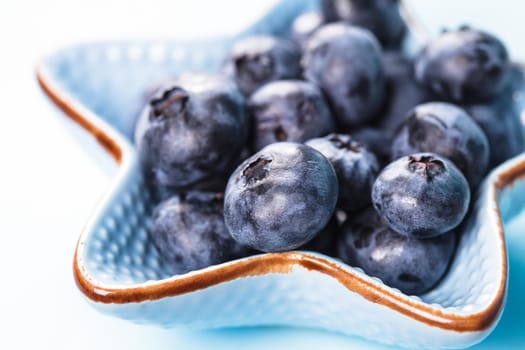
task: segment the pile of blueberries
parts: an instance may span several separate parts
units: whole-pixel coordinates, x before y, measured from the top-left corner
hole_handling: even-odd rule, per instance
[[[492,34],[465,26],[453,31],[444,31],[425,45],[415,58],[405,56],[401,49],[407,30],[396,0],[323,0],[320,11],[303,14],[294,21],[289,37],[255,36],[235,42],[221,72],[214,75],[186,72],[157,91],[149,100],[137,123],[135,140],[147,178],[159,202],[151,218],[150,235],[162,257],[172,266],[175,273],[183,273],[260,252],[278,252],[298,249],[316,251],[335,257],[409,294],[422,294],[437,284],[450,265],[473,194],[488,171],[524,149],[522,126],[512,97],[523,75],[511,64],[505,46]]]

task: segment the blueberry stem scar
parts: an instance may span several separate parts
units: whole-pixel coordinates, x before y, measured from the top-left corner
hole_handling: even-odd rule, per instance
[[[187,101],[189,97],[188,93],[184,89],[177,87],[173,87],[172,89],[166,90],[160,98],[154,99],[150,102],[152,107],[154,116],[157,117],[169,115],[172,110],[175,114],[182,112],[185,108]]]
[[[271,159],[266,159],[262,157],[258,157],[255,161],[250,163],[244,170],[241,175],[246,179],[246,183],[249,184],[260,180],[266,177],[269,171],[266,166],[266,165],[272,161]]]
[[[348,141],[349,142],[345,141],[338,137],[338,135],[335,135],[328,140],[333,143],[337,148],[342,149],[346,149],[353,152],[358,153],[360,152],[359,145],[358,143],[352,140]]]
[[[432,158],[431,156],[422,156],[418,159],[417,157],[413,156],[409,156],[408,168],[411,172],[418,173],[425,176],[427,179],[427,181],[431,181],[435,177],[441,174],[445,171],[445,166],[440,160]]]

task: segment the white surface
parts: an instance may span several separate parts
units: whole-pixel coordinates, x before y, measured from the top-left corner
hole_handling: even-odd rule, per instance
[[[0,95],[2,118],[0,130],[0,275],[2,279],[0,297],[1,349],[138,349],[172,348],[183,349],[263,349],[324,348],[336,349],[381,348],[373,344],[340,335],[316,331],[273,328],[198,332],[183,330],[167,330],[135,325],[99,314],[83,301],[74,284],[71,268],[73,250],[80,231],[111,177],[111,162],[89,136],[68,120],[45,98],[36,84],[34,68],[39,56],[71,43],[104,39],[169,36],[202,36],[210,32],[216,35],[226,32],[233,32],[251,22],[261,10],[268,6],[268,1],[196,1],[134,1],[94,0],[87,2],[52,0],[48,1],[4,1],[0,3]],[[506,13],[512,0],[494,2],[495,8]],[[435,1],[442,9],[456,1]],[[521,13],[509,11],[509,22]],[[423,7],[432,2],[418,0],[418,6]]]

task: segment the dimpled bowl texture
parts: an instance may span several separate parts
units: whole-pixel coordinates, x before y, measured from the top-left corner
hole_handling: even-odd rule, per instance
[[[143,179],[136,150],[130,142],[135,119],[148,91],[159,81],[187,70],[218,72],[229,46],[236,38],[256,33],[284,34],[296,15],[317,5],[315,1],[292,0],[280,2],[254,25],[237,37],[197,42],[166,41],[150,42],[121,42],[80,45],[64,49],[44,59],[37,69],[38,79],[43,89],[56,104],[94,136],[114,158],[120,166],[111,186],[80,236],[74,257],[74,274],[78,287],[88,302],[101,312],[142,324],[154,324],[165,327],[184,326],[202,328],[266,325],[282,325],[319,328],[358,336],[384,343],[415,348],[453,348],[466,347],[482,340],[497,324],[504,306],[507,289],[508,266],[503,224],[518,214],[525,207],[525,156],[521,155],[508,161],[493,171],[484,181],[463,231],[455,258],[447,275],[436,288],[419,297],[406,295],[338,260],[310,252],[292,252],[258,255],[175,276],[159,257],[146,231],[153,204]],[[523,105],[522,91],[517,91],[516,100]]]

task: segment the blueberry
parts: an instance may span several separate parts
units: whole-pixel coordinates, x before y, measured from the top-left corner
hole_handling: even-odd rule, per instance
[[[300,77],[300,68],[299,64],[300,56],[300,50],[292,43],[276,37],[262,36],[252,36],[241,40],[235,43],[226,62],[226,71],[231,75],[238,85],[240,90],[245,96],[249,96],[259,87],[268,82],[283,79],[294,79]]]
[[[304,49],[309,38],[317,29],[323,25],[324,21],[322,14],[316,11],[312,11],[310,12],[306,12],[299,16],[293,21],[291,29],[291,36],[295,43],[302,49]]]
[[[340,23],[326,25],[318,29],[309,40],[302,59],[305,78],[321,87],[324,92],[336,118],[343,127],[350,128],[373,120],[380,108],[384,97],[384,73],[381,58],[381,50],[375,38],[366,30]]]
[[[409,59],[400,51],[388,51],[383,54],[383,63],[385,72],[386,84],[386,96],[384,105],[373,126],[383,129],[387,133],[392,135],[399,126],[404,120],[410,110],[420,104],[433,100],[433,96],[422,86],[416,82],[413,72],[413,62]]]
[[[403,157],[391,163],[381,171],[372,188],[372,198],[373,206],[382,217],[388,226],[400,234],[415,238],[429,238],[451,230],[461,223],[467,212],[470,201],[470,192],[468,184],[465,178],[452,162],[443,157],[430,153],[419,153]]]
[[[432,152],[448,158],[462,171],[473,189],[479,184],[488,169],[489,153],[489,147],[487,138],[481,129],[463,109],[448,103],[433,102],[420,105],[412,110],[395,135],[392,147],[392,159],[396,159],[402,156],[418,152]]]
[[[293,80],[285,80],[268,83],[253,93],[248,102],[248,110],[252,118],[253,129],[252,134],[254,147],[256,151],[271,143],[283,141],[302,142],[314,137],[325,135],[335,130],[335,122],[320,90],[314,85],[305,81]]]
[[[378,39],[382,46],[386,49],[396,49],[401,46],[406,30],[406,25],[400,14],[398,0],[323,0],[321,4],[323,14],[328,22],[343,21],[356,26],[362,27],[371,31]]]
[[[337,199],[337,178],[334,170],[330,163],[322,154],[310,147],[298,143],[281,142],[269,145],[242,163],[232,174],[226,187],[224,208],[226,224],[233,238],[240,243],[265,252],[283,251],[297,248],[309,241],[324,228],[332,216]]]
[[[435,92],[440,98],[457,103],[470,103],[481,102],[494,97],[500,93],[504,87],[509,76],[510,67],[508,54],[505,47],[499,39],[488,33],[463,26],[460,30],[445,32],[431,41],[427,45],[418,56],[415,66],[416,79],[422,84],[427,86]]]
[[[489,101],[483,103],[467,104],[462,106],[472,117],[475,122],[479,125],[486,135],[490,146],[489,170],[506,160],[519,154],[525,150],[525,142],[523,132],[523,126],[520,117],[520,111],[514,100],[514,92],[519,89],[523,89],[523,80],[517,87],[509,84],[499,95]],[[512,77],[522,80],[523,76],[521,72],[516,72]]]
[[[241,245],[232,239],[224,223],[222,194],[218,193],[190,191],[191,192],[176,195],[162,202],[155,208],[152,218],[149,233],[161,256],[173,269],[175,273],[183,273],[248,255],[251,251],[246,247]]]
[[[355,211],[363,208],[369,206],[371,202],[370,197],[371,189],[374,182],[379,171],[379,166],[375,155],[353,139],[349,135],[339,134],[331,134],[323,138],[318,138],[310,140],[306,144],[322,153],[331,163],[334,168],[337,175],[339,187],[338,207],[347,211]]]
[[[385,284],[398,289],[409,295],[418,295],[424,293],[436,285],[444,275],[453,257],[456,243],[456,236],[452,231],[434,238],[422,239],[416,239],[401,235],[391,230],[373,209],[369,209],[347,221],[339,232],[338,251],[339,257],[349,265],[362,268],[368,275],[380,278]]]
[[[221,178],[227,178],[233,167],[232,163],[238,156],[246,142],[248,132],[247,119],[243,98],[233,82],[223,77],[192,74],[188,74],[181,77],[157,93],[144,108],[136,127],[135,140],[147,177],[153,179],[154,184],[176,189],[195,188],[207,182],[214,182]]]

